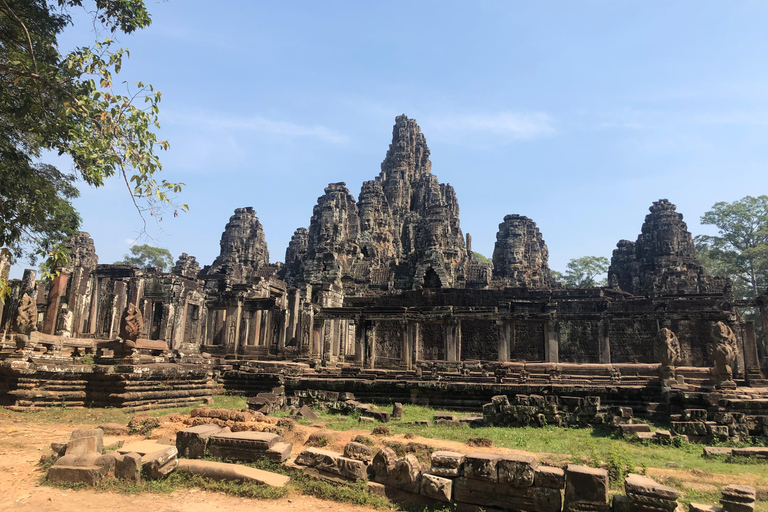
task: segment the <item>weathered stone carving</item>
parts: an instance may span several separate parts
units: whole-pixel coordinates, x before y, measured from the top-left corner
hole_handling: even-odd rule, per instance
[[[69,265],[75,267],[94,268],[98,263],[98,257],[95,252],[95,247],[94,242],[88,232],[79,232],[78,234],[71,237],[63,244],[69,251]]]
[[[183,276],[192,279],[196,278],[200,270],[200,266],[195,257],[194,256],[190,256],[186,253],[182,253],[178,260],[176,262],[172,272],[174,274]]]
[[[643,224],[641,233],[635,243],[625,240],[620,241],[614,251],[608,273],[608,280],[611,287],[637,295],[674,295],[704,293],[730,294],[730,280],[705,275],[703,268],[698,264],[694,243],[681,214],[676,212],[676,206],[664,198],[652,204]]]
[[[548,264],[548,249],[536,224],[530,219],[524,216],[516,215],[507,215],[500,225],[493,254],[493,274],[495,278],[501,279],[509,286],[536,289],[548,289],[554,284]]]
[[[57,321],[56,335],[66,337],[71,337],[74,317],[73,312],[68,308],[67,304],[62,304],[60,310]]]
[[[34,300],[29,295],[25,293],[20,300],[14,318],[13,329],[16,333],[28,335],[33,331],[37,331],[37,319],[38,315],[37,306]]]
[[[675,333],[667,328],[662,328],[658,334],[654,348],[654,357],[664,366],[675,366],[681,359],[681,351],[679,341]]]
[[[738,349],[736,337],[731,328],[722,322],[717,322],[713,327],[711,332],[712,342],[708,346],[708,350],[714,366],[713,370],[715,379],[716,385],[720,387],[735,387],[733,380],[733,371],[735,364]]]
[[[208,275],[223,273],[229,275],[234,282],[243,283],[253,279],[261,267],[269,266],[269,253],[262,226],[252,207],[236,208],[225,228],[220,241],[220,254],[207,271]]]
[[[134,304],[129,303],[122,314],[120,326],[120,332],[119,336],[124,342],[131,341],[135,342],[141,334],[143,327],[143,317],[141,312]]]
[[[285,254],[285,262],[279,277],[289,283],[296,284],[303,282],[303,263],[306,256],[308,245],[308,229],[301,227],[296,229],[290,241]]]

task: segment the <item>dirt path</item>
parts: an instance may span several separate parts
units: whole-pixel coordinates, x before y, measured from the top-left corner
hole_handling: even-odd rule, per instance
[[[197,490],[182,490],[167,494],[148,494],[126,495],[88,490],[63,490],[38,484],[41,473],[37,466],[41,454],[48,453],[51,442],[67,440],[71,431],[82,426],[66,425],[42,425],[2,419],[0,423],[0,510],[5,511],[55,512],[94,511],[134,512],[138,511],[169,512],[253,511],[255,507],[268,507],[271,512],[320,512],[324,511],[359,512],[374,510],[370,508],[322,500],[307,496],[295,495],[276,500],[262,501]],[[105,446],[119,439],[105,436]]]

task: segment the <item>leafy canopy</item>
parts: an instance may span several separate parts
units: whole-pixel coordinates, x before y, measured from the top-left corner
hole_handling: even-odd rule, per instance
[[[125,254],[123,260],[115,263],[122,264],[126,264],[135,265],[141,268],[151,267],[155,267],[168,272],[173,266],[174,262],[171,253],[166,249],[143,244],[144,245],[135,245],[130,248],[131,255]]]
[[[754,298],[766,291],[768,284],[768,194],[756,197],[748,196],[732,203],[718,202],[700,218],[703,225],[715,225],[718,229],[718,236],[698,236],[695,240],[699,259],[711,274],[729,276],[734,282],[734,292],[744,298]]]
[[[565,275],[558,272],[553,272],[555,278],[565,283],[567,287],[584,288],[602,286],[607,286],[606,279],[597,280],[596,278],[601,275],[606,273],[609,267],[609,261],[606,257],[587,256],[572,259],[567,263]]]
[[[58,52],[57,38],[71,22],[70,9],[84,7],[84,0],[0,0],[0,247],[8,247],[17,257],[41,255],[53,258],[63,240],[78,231],[80,219],[69,201],[78,195],[74,183],[77,179],[97,188],[113,175],[122,178],[146,228],[145,212],[160,221],[166,210],[187,210],[187,205],[177,205],[172,195],[181,191],[183,184],[160,179],[158,174],[162,169],[157,152],[168,148],[168,143],[157,138],[160,92],[141,82],[131,85],[124,82],[117,87],[115,81],[128,50],[115,48],[111,39],[79,47],[64,56]],[[95,23],[113,32],[129,33],[149,25],[151,20],[143,0],[92,0],[87,8]],[[45,150],[72,157],[75,169],[69,174],[35,162]]]

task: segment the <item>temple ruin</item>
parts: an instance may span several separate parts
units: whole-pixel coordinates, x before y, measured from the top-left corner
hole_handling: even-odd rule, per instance
[[[598,395],[608,404],[637,406],[636,413],[673,415],[682,403],[703,403],[712,393],[763,385],[754,326],[738,317],[729,279],[707,275],[697,261],[692,237],[675,206],[664,198],[652,204],[635,241],[619,240],[611,260],[607,288],[568,288],[557,282],[548,267],[548,247],[534,221],[519,214],[506,215],[500,222],[491,264],[479,263],[471,249],[471,236],[462,234],[456,191],[433,175],[426,138],[413,119],[397,116],[391,143],[377,177],[364,183],[356,199],[344,182],[330,183],[318,199],[307,227],[296,228],[281,263],[272,263],[261,223],[252,207],[237,208],[224,227],[217,259],[202,269],[194,257],[183,253],[170,273],[126,265],[99,264],[93,240],[84,232],[70,241],[71,261],[48,286],[36,280],[35,271],[27,270],[0,311],[0,390],[5,404],[23,408],[60,404],[144,407],[192,402],[210,396],[214,382],[228,390],[253,394],[279,384],[298,389],[353,390],[358,396],[478,409],[496,394]],[[8,262],[0,262],[0,277],[8,275]],[[765,296],[753,305],[765,310]],[[713,327],[724,334],[714,341]]]

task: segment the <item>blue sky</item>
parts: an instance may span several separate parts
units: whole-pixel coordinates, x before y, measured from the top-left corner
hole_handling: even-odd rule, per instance
[[[619,239],[636,239],[650,203],[664,197],[676,204],[694,235],[712,230],[699,225],[699,217],[715,203],[768,192],[768,1],[550,1],[284,2],[171,0],[147,3],[154,19],[151,28],[117,39],[132,52],[120,75],[123,80],[150,82],[163,93],[160,137],[169,140],[172,148],[162,155],[166,178],[188,184],[179,200],[190,205],[190,213],[164,219],[152,237],[175,256],[186,251],[205,266],[217,256],[222,229],[235,208],[253,205],[264,227],[272,261],[281,261],[294,228],[308,225],[312,209],[327,183],[344,181],[356,197],[362,182],[376,177],[389,144],[395,116],[403,113],[418,120],[432,153],[433,173],[457,189],[463,233],[472,233],[474,250],[490,257],[498,225],[507,213],[523,214],[536,221],[549,248],[551,268],[562,271],[569,259],[587,255],[609,256]],[[76,204],[103,264],[121,259],[142,225],[121,182],[116,179],[99,189],[84,188]],[[95,35],[87,18],[81,16],[61,41],[63,50],[94,41]],[[11,276],[18,277],[24,265],[16,266]]]

